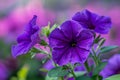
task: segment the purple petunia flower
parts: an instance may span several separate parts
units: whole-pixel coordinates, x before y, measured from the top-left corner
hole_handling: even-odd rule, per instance
[[[100,75],[104,77],[105,78],[106,78],[113,75],[118,74],[120,74],[120,54],[117,54],[115,55],[111,58],[109,59],[108,63],[105,67],[100,73]]]
[[[19,35],[17,39],[18,44],[13,46],[12,47],[12,53],[13,57],[15,57],[19,55],[27,53],[32,47],[40,41],[39,32],[39,28],[36,24],[36,21],[37,17],[35,14],[34,16],[27,25],[23,34]]]
[[[88,29],[93,30],[98,33],[104,34],[108,33],[111,28],[112,25],[111,20],[109,17],[104,16],[100,16],[87,10],[83,10],[82,12],[78,12],[71,18],[76,21],[77,21],[82,25],[83,25],[84,28]]]
[[[49,36],[49,40],[50,46],[52,49],[52,53],[53,59],[55,62],[56,63],[60,65],[62,65],[66,64],[70,62],[73,63],[77,62],[84,63],[86,60],[89,54],[89,50],[93,41],[93,34],[88,30],[83,30],[82,26],[78,23],[76,21],[70,20],[65,22],[59,27],[61,28],[55,28],[57,29],[53,30]]]

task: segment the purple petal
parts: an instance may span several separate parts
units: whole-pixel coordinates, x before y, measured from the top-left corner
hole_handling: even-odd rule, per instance
[[[40,30],[37,31],[33,34],[31,36],[31,46],[33,46],[38,43],[40,42],[39,31]]]
[[[50,70],[55,67],[54,66],[52,63],[52,60],[50,60],[46,62],[43,67],[48,70]]]
[[[101,16],[99,17],[97,17],[96,21],[95,26],[99,26],[95,28],[95,31],[101,33],[101,34],[105,34],[108,33],[111,28],[112,25],[111,20],[109,17]]]
[[[89,50],[81,49],[83,48],[77,48],[79,47],[73,48],[66,47],[64,48],[54,48],[52,53],[53,57],[53,60],[60,65],[63,65],[69,63],[69,62],[74,63],[78,62],[83,63],[85,62],[89,54]]]
[[[83,48],[89,50],[92,45],[93,41],[94,37],[93,39],[93,33],[92,35],[91,31],[87,30],[83,30],[83,32],[82,30],[77,39],[77,44],[78,42],[77,46],[81,48]]]
[[[29,24],[32,26],[36,25],[37,16],[35,14],[31,20],[30,20]]]
[[[12,56],[15,57],[19,55],[24,54],[28,52],[30,50],[31,46],[28,45],[31,43],[27,42],[23,42],[25,43],[21,43],[17,45],[12,46]]]
[[[73,20],[77,21],[82,24],[86,26],[88,25],[84,23],[87,23],[89,19],[88,15],[87,15],[85,10],[81,12],[77,12],[72,18]]]
[[[109,59],[108,64],[112,70],[115,70],[120,68],[119,64],[120,62],[119,63],[120,59],[120,55],[118,54],[115,55]]]
[[[33,17],[26,26],[25,29],[25,31],[29,33],[33,33],[34,30],[33,29],[36,24],[37,16],[35,14]]]
[[[120,71],[120,64],[119,66],[120,62],[120,54],[117,54],[115,55],[109,59],[108,63],[105,67],[100,73],[100,75],[104,77],[105,78],[119,73]]]
[[[67,80],[74,80],[74,78],[72,77]]]
[[[57,29],[53,30],[49,36],[49,44],[52,48],[55,47],[60,46],[58,47],[63,47],[67,44],[65,43],[68,43],[68,41],[61,30],[59,28],[55,28]]]
[[[96,20],[97,15],[93,13],[91,13],[91,12],[87,10],[82,10],[84,11],[78,12],[71,18],[76,21],[77,21],[81,24],[82,24],[84,28],[92,29],[96,28],[94,27],[92,21],[93,23],[95,18]]]
[[[62,65],[67,64],[70,60],[71,56],[70,49],[69,47],[65,47],[63,48],[54,48],[52,52],[53,59],[55,62],[56,63],[60,65]]]
[[[71,50],[71,52],[72,56],[71,54],[71,63],[76,63],[77,62],[84,63],[88,57],[90,52],[88,52],[90,51],[82,48],[77,47]]]
[[[79,34],[82,30],[82,26],[80,24],[75,21],[71,20],[64,22],[60,27],[66,37],[71,40],[72,39],[78,36],[76,35],[80,35]]]
[[[78,22],[82,25],[83,25],[83,27],[88,29],[93,30],[99,33],[104,34],[108,33],[111,28],[112,22],[111,24],[111,19],[109,17],[101,16],[98,15],[87,10],[83,10],[83,11],[77,13],[71,18],[74,20]]]
[[[18,36],[17,41],[19,43],[23,42],[24,41],[31,41],[30,38],[30,34],[29,34],[25,32],[24,33]]]

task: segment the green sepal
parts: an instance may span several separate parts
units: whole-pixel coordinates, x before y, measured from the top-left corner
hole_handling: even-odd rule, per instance
[[[49,45],[48,44],[45,40],[41,40],[40,43],[40,45],[45,46]]]

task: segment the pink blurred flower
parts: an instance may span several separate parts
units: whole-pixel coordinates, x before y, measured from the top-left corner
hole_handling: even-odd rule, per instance
[[[3,36],[11,37],[13,36],[17,36],[23,29],[25,25],[29,20],[30,19],[31,19],[33,15],[37,15],[38,16],[38,20],[37,24],[38,23],[40,27],[47,25],[49,21],[52,23],[54,22],[54,19],[55,17],[53,13],[49,11],[44,9],[41,3],[41,1],[37,0],[32,0],[30,1],[25,5],[24,6],[22,5],[17,6],[16,9],[15,9],[5,18],[0,20],[0,37]]]

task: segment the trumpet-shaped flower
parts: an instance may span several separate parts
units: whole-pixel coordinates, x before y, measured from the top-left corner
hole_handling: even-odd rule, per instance
[[[84,30],[81,25],[78,22],[71,20],[64,22],[60,27],[55,29],[56,30],[53,30],[49,36],[49,40],[50,46],[52,49],[52,55],[53,59],[55,62],[56,63],[60,65],[62,65],[66,64],[70,62],[70,63],[81,62],[79,63],[84,63],[88,57],[91,45],[92,45],[93,41],[93,35],[90,30]]]
[[[78,12],[71,18],[76,21],[77,21],[82,25],[83,25],[84,28],[89,29],[101,34],[105,34],[108,33],[111,28],[112,25],[111,20],[109,17],[105,16],[100,16],[87,10],[83,10],[82,12]]]
[[[35,14],[34,16],[26,26],[24,33],[18,36],[17,41],[18,44],[13,46],[12,47],[12,53],[13,57],[15,57],[22,54],[27,54],[25,53],[29,52],[30,49],[36,44],[40,41],[39,32],[39,28],[36,24],[36,21],[37,17]]]

